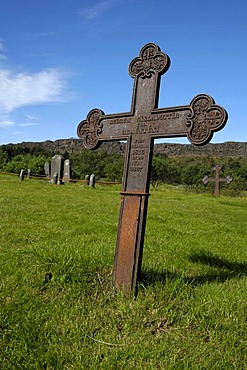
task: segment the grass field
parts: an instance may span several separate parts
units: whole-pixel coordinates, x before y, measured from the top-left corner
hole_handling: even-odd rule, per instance
[[[32,179],[20,182],[17,176],[0,175],[0,274],[1,278],[0,307],[0,368],[4,370],[35,369],[51,370],[108,369],[149,369],[247,369],[247,250],[246,246],[247,214],[247,198],[214,197],[210,195],[185,193],[182,189],[164,188],[151,191],[148,213],[141,279],[137,299],[126,297],[112,288],[111,281],[120,198],[120,186],[96,186],[95,190],[78,184],[67,184],[63,186],[50,185],[45,181]]]

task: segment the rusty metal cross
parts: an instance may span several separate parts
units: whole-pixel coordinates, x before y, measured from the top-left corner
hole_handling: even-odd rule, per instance
[[[215,178],[210,178],[212,177],[205,176],[202,180],[203,183],[206,184],[209,182],[214,182],[215,184],[214,190],[214,194],[215,196],[219,196],[220,192],[220,183],[223,182],[227,183],[228,185],[232,180],[233,179],[229,176],[225,177],[220,177],[220,172],[221,168],[220,165],[216,165],[213,169],[215,172]]]
[[[148,43],[140,51],[139,56],[133,59],[129,66],[129,73],[134,79],[132,102],[130,112],[105,115],[102,110],[94,109],[89,112],[86,119],[79,123],[77,130],[77,134],[83,141],[84,146],[89,149],[97,149],[103,141],[120,140],[127,140],[127,144],[122,187],[119,219],[116,246],[113,274],[113,284],[125,292],[136,292],[138,279],[141,267],[142,256],[149,192],[150,176],[154,139],[187,136],[190,142],[196,145],[203,145],[209,142],[214,132],[223,128],[227,120],[227,112],[221,107],[214,104],[214,100],[209,96],[204,94],[196,96],[189,105],[169,108],[158,108],[158,100],[161,75],[167,71],[170,65],[170,59],[156,44]]]

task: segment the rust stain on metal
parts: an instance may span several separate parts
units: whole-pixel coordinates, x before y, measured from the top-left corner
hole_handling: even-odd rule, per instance
[[[223,128],[227,120],[227,112],[220,106],[215,104],[214,100],[210,96],[203,94],[196,96],[189,105],[167,108],[158,108],[158,100],[161,76],[169,69],[170,59],[156,44],[148,43],[140,51],[139,56],[133,59],[129,66],[129,73],[134,80],[131,108],[130,112],[105,115],[101,109],[94,109],[89,112],[86,119],[80,122],[77,129],[77,134],[83,141],[84,146],[89,149],[97,149],[103,141],[122,140],[127,140],[127,144],[124,172],[116,247],[113,278],[114,285],[126,292],[137,292],[137,283],[141,267],[148,199],[154,138],[186,137],[193,145],[206,145],[212,137],[214,132]]]
[[[122,246],[117,251],[115,256],[114,275],[114,281],[116,282],[116,286],[128,291],[132,289],[133,281],[133,271],[135,262],[136,244],[136,236],[138,232],[139,221],[139,217],[140,199],[138,196],[130,197],[126,196],[122,198],[122,202],[124,210],[119,221],[118,244]]]

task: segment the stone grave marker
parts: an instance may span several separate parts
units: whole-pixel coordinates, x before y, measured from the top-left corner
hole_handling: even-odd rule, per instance
[[[23,181],[24,179],[24,169],[21,169],[19,176],[20,181]]]
[[[89,184],[89,186],[94,188],[95,186],[95,175],[93,174],[91,174]]]
[[[85,175],[85,186],[89,186],[90,180],[90,176],[89,175]]]
[[[220,177],[220,173],[221,167],[220,165],[216,165],[213,169],[215,172],[215,178],[206,176],[202,179],[202,181],[205,185],[209,182],[214,182],[215,186],[214,187],[214,194],[215,196],[219,196],[220,194],[220,183],[225,183],[229,184],[232,180],[233,179],[229,176],[225,177]]]
[[[46,162],[44,166],[44,169],[46,177],[50,178],[51,177],[50,170],[50,163],[48,162]]]
[[[154,139],[158,138],[187,137],[192,144],[203,145],[209,142],[214,132],[223,128],[227,120],[227,113],[222,107],[218,106],[210,96],[203,94],[196,96],[189,105],[167,108],[158,108],[158,101],[161,75],[167,71],[170,65],[169,57],[155,44],[149,42],[140,51],[139,56],[133,59],[129,66],[129,73],[134,80],[131,108],[130,112],[105,115],[101,109],[94,109],[89,112],[86,119],[80,122],[77,129],[77,134],[83,141],[84,146],[89,149],[97,149],[103,141],[122,140],[127,140],[127,144],[122,187],[119,219],[113,273],[113,285],[125,292],[137,292],[137,283],[141,268],[142,255],[149,193],[150,176]]]
[[[66,159],[64,162],[64,168],[63,181],[65,182],[69,182],[71,177],[71,163],[69,159]]]
[[[51,164],[51,178],[52,183],[56,183],[54,181],[54,174],[57,173],[57,184],[62,184],[63,172],[64,164],[64,160],[62,156],[60,155],[55,155],[52,157]]]

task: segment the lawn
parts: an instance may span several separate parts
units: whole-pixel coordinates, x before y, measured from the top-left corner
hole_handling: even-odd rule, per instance
[[[247,197],[215,197],[211,195],[187,193],[183,190],[170,187],[151,189],[146,230],[141,279],[137,298],[126,297],[112,287],[111,281],[120,199],[120,186],[98,186],[93,189],[80,184],[52,185],[43,180],[31,179],[20,182],[18,176],[0,175],[0,362],[0,368],[4,370],[33,369],[59,370],[100,369],[108,370],[127,369],[169,369],[247,369],[247,254],[246,241],[247,219]]]

